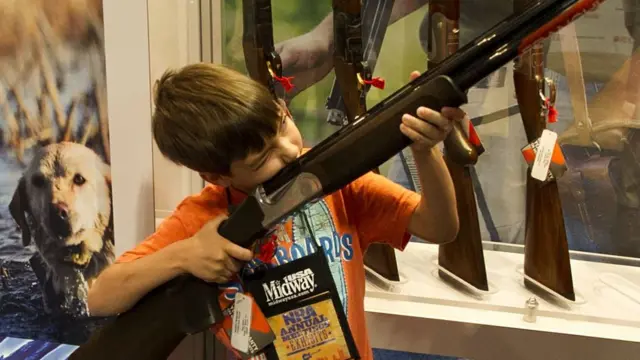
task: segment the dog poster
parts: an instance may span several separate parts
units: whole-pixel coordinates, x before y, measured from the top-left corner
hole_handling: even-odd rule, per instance
[[[88,312],[87,293],[97,275],[114,261],[114,250],[109,141],[106,93],[105,60],[103,37],[102,0],[0,0],[0,336],[73,344],[82,344],[103,319],[92,318]]]

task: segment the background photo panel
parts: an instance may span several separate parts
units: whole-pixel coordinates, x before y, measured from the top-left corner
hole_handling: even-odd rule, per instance
[[[129,1],[127,14],[123,1],[114,1],[104,9],[102,0],[39,0],[11,1],[1,0],[0,5],[0,160],[0,336],[11,338],[75,345],[85,342],[93,330],[109,319],[91,317],[88,310],[87,293],[94,280],[121,253],[153,231],[153,207],[151,141],[148,129],[150,110],[148,70],[148,44],[146,1]],[[105,26],[105,14],[108,19],[135,17],[130,28],[127,41],[113,24]],[[128,157],[114,149],[134,136],[136,141],[128,148]],[[135,98],[137,103],[123,113],[122,96]],[[119,79],[125,77],[124,71],[144,74],[126,78],[129,83],[126,89]],[[144,54],[120,54],[130,46],[144,50]],[[109,52],[109,65],[105,59],[105,36],[113,50]],[[109,82],[118,93],[107,95],[107,72],[111,78]],[[129,220],[116,226],[115,213]],[[116,246],[116,233],[126,240]],[[149,222],[136,220],[148,214]],[[122,66],[128,56],[138,56]],[[109,111],[108,104],[117,111]]]
[[[0,34],[0,146],[0,259],[3,291],[0,303],[0,331],[9,337],[39,338],[76,343],[82,341],[99,320],[89,319],[86,299],[88,288],[95,277],[115,259],[114,248],[111,184],[109,132],[106,95],[102,9],[102,1],[0,1],[4,20],[6,33]]]

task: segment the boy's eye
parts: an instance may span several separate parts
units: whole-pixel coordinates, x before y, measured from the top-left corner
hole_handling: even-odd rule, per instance
[[[286,116],[284,116],[281,121],[281,123],[279,129],[278,129],[280,133],[284,131],[286,128],[287,124],[287,120]]]
[[[260,169],[267,161],[269,159],[271,155],[271,151],[268,151],[261,159],[253,168],[253,171],[256,171]]]

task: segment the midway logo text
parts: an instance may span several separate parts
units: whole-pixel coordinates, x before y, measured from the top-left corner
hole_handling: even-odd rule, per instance
[[[315,275],[311,269],[309,268],[287,275],[281,280],[273,280],[268,283],[263,283],[262,285],[268,306],[271,306],[289,301],[293,299],[313,293],[317,285],[315,283]]]

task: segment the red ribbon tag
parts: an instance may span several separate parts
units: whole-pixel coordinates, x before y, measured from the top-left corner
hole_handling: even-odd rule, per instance
[[[553,123],[557,122],[558,111],[557,111],[556,107],[550,104],[550,100],[547,98],[545,101],[546,105],[548,109],[548,121],[549,123]]]
[[[469,121],[469,126],[468,130],[469,136],[469,140],[474,146],[478,147],[482,145],[482,144],[473,124]]]
[[[274,74],[274,79],[280,83],[283,87],[286,92],[288,92],[292,90],[294,86],[291,81],[295,77],[283,77],[275,76]]]
[[[550,108],[549,106],[549,117],[548,121],[549,123],[553,123],[557,122],[557,118],[558,112],[555,106],[551,106]]]
[[[385,85],[385,80],[379,77],[375,77],[370,80],[363,80],[364,84],[373,86],[374,87],[380,89],[384,89]]]
[[[259,252],[257,258],[264,263],[269,263],[273,257],[275,253],[276,248],[277,234],[272,234],[269,239],[260,245]]]

